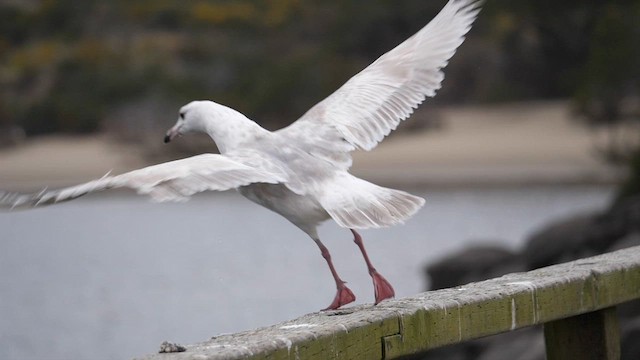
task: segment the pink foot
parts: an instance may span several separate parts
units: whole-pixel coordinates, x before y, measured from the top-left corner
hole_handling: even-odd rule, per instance
[[[373,281],[374,286],[375,302],[376,305],[382,301],[386,299],[393,298],[395,294],[394,290],[390,283],[380,274],[374,270],[371,274]]]
[[[350,303],[355,301],[355,296],[349,288],[343,283],[339,288],[333,301],[328,307],[322,310],[333,310],[337,309],[342,306]]]

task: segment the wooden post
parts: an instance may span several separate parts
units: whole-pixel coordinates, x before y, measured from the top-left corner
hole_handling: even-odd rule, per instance
[[[544,328],[547,358],[549,360],[620,360],[620,338],[618,320],[615,306],[600,310],[550,322],[545,324]]]

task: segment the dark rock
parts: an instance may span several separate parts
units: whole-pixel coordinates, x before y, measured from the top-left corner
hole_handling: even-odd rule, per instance
[[[617,310],[620,321],[623,324],[636,318],[640,318],[640,300],[635,300],[628,302],[624,303],[617,306]]]
[[[608,251],[621,239],[627,235],[636,232],[640,232],[640,196],[635,196],[620,202],[604,213],[594,213],[578,215],[555,222],[535,233],[530,237],[523,251],[523,256],[527,263],[527,269],[533,269],[595,255]]]
[[[425,353],[412,356],[405,358],[411,360],[545,360],[545,347],[543,334],[541,326],[537,326],[518,330],[462,343],[435,349]]]
[[[527,269],[533,269],[594,255],[597,253],[587,245],[594,232],[599,214],[582,214],[558,221],[551,224],[532,235],[527,242],[523,251],[523,257],[526,263]]]
[[[640,246],[640,232],[633,232],[626,235],[612,244],[612,246],[606,252],[610,252],[627,248],[636,246]]]
[[[472,282],[484,280],[510,273],[524,270],[524,266],[521,264],[520,257],[513,252],[502,247],[486,245],[488,246],[474,246],[453,254],[443,259],[436,263],[428,265],[426,269],[427,276],[431,279],[430,289],[438,289],[452,287]]]
[[[409,360],[466,360],[471,359],[467,353],[466,346],[463,344],[454,345],[438,348],[422,354],[418,354],[409,356],[402,359]]]
[[[607,252],[614,243],[632,233],[636,232],[640,232],[640,195],[634,197],[630,197],[617,203],[601,216],[597,220],[592,229],[593,233],[589,238],[588,245],[599,253]]]
[[[640,318],[637,318],[627,323],[622,327],[621,344],[621,360],[636,360],[640,359]]]
[[[178,344],[165,341],[160,345],[160,348],[159,353],[168,353],[185,352],[186,350],[187,349],[183,346]]]
[[[546,352],[543,332],[541,327],[527,328],[498,335],[486,338],[490,342],[480,356],[474,359],[481,360],[544,360],[546,357]]]
[[[402,358],[406,360],[475,360],[484,351],[485,343],[480,340],[474,340],[466,342],[442,347],[423,353]]]
[[[609,227],[620,235],[628,234],[632,232],[640,232],[640,195],[636,195],[620,201],[613,206],[603,217],[602,221],[607,223]]]

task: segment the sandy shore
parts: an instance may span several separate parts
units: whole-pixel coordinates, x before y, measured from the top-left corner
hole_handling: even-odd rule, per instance
[[[353,172],[369,180],[383,184],[401,186],[447,186],[570,183],[610,183],[620,178],[620,171],[606,165],[595,158],[593,149],[595,135],[571,119],[566,102],[537,102],[493,106],[445,108],[440,111],[443,126],[440,130],[415,132],[391,137],[371,152],[359,152],[355,154]],[[17,147],[0,151],[0,188],[22,190],[47,186],[59,186],[77,183],[99,177],[110,171],[118,173],[150,164],[142,155],[143,151],[134,144],[123,144],[103,135],[82,137],[52,136],[30,140]]]
[[[56,187],[73,184],[101,177],[108,172],[119,173],[134,169],[149,164],[143,158],[141,149],[134,145],[120,143],[105,135],[83,136],[65,136],[58,135],[32,139],[19,146],[0,151],[0,189],[18,190],[35,189],[46,186]]]
[[[603,163],[595,156],[594,145],[596,134],[571,118],[568,103],[563,101],[509,104],[479,107],[462,107],[442,109],[443,129],[436,131],[425,132],[390,138],[372,152],[362,152],[355,154],[353,172],[363,177],[387,184],[456,186],[461,185],[501,185],[575,183],[609,183],[617,181],[622,175],[620,170]]]

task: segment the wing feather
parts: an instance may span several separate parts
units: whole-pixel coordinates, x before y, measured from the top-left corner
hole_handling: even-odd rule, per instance
[[[0,191],[0,208],[18,208],[48,205],[75,199],[86,194],[113,188],[131,188],[139,194],[150,195],[154,201],[182,201],[199,192],[214,190],[223,191],[258,182],[265,183],[286,182],[286,174],[279,172],[274,172],[259,166],[246,164],[240,161],[216,154],[203,154],[192,157],[151,166],[115,176],[108,176],[82,184],[61,189],[53,190],[44,190],[38,193],[28,194]]]
[[[292,137],[325,158],[335,160],[339,157],[336,153],[346,153],[356,149],[370,150],[399,125],[401,121],[409,117],[417,106],[423,102],[426,97],[433,97],[444,79],[443,69],[462,42],[479,12],[482,1],[474,0],[450,0],[437,16],[420,31],[378,59],[368,67],[350,79],[340,88],[324,100],[313,107],[293,124],[279,131],[283,135]],[[341,158],[345,167],[351,166],[351,159],[346,155]]]

